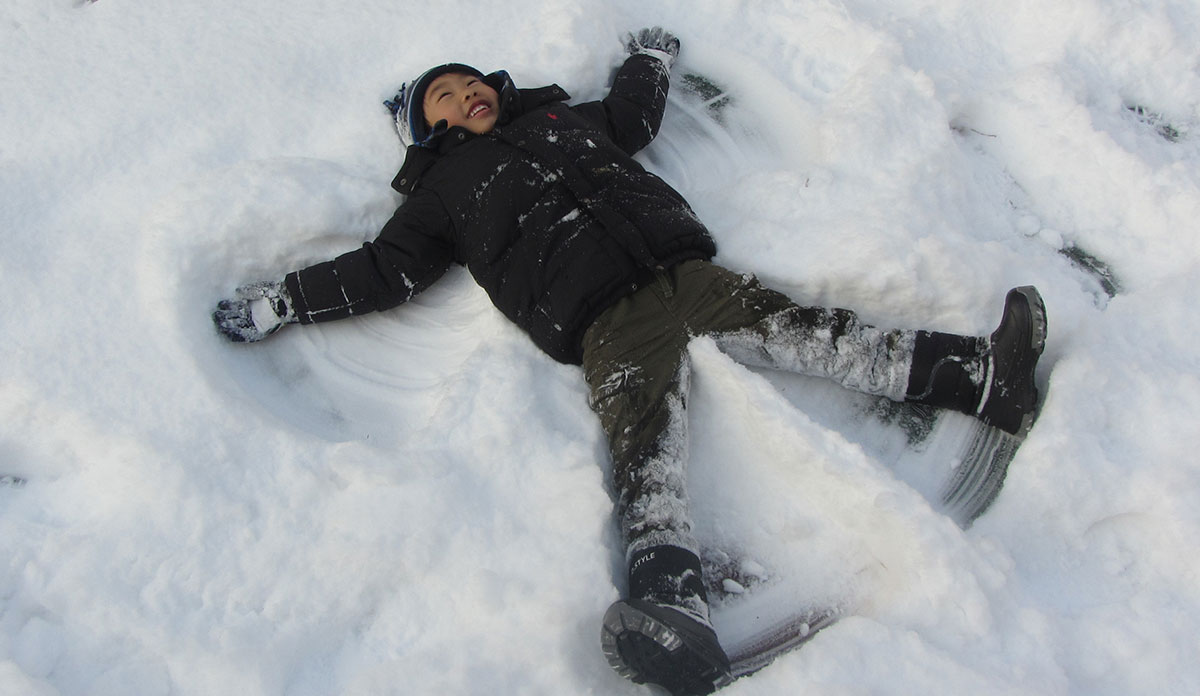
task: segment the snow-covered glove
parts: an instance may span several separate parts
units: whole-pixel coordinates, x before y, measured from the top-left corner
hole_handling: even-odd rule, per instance
[[[212,316],[217,330],[234,342],[253,342],[262,340],[279,330],[284,325],[298,322],[287,290],[282,281],[265,281],[242,286],[235,290],[235,299],[220,301]]]
[[[643,28],[635,34],[627,34],[625,40],[626,49],[632,55],[640,54],[649,55],[660,60],[669,71],[680,51],[680,42],[678,38],[660,27]]]

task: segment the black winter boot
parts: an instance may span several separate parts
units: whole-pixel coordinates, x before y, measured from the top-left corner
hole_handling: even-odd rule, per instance
[[[988,338],[967,337],[933,332],[917,332],[906,400],[972,414],[987,424],[1013,434],[1024,434],[1033,424],[1038,395],[1034,380],[1035,366],[1044,348],[1047,330],[1046,312],[1041,296],[1033,286],[1023,286],[1011,290],[1007,296],[1000,325]]]
[[[709,622],[707,605],[698,556],[684,549],[672,546],[658,546],[641,551],[631,559],[630,580],[630,599],[618,601],[606,612],[601,638],[602,648],[611,666],[619,673],[637,683],[658,684],[676,696],[708,695],[730,681],[730,664]]]

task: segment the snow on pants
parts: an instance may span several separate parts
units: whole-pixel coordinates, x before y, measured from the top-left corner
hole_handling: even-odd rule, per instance
[[[779,292],[765,288],[752,275],[740,275],[705,261],[690,261],[655,274],[654,279],[604,312],[585,333],[582,358],[592,408],[599,416],[611,450],[618,503],[617,513],[628,554],[665,543],[699,553],[691,528],[685,479],[688,446],[686,406],[689,388],[688,344],[693,337],[710,336],[722,351],[743,364],[829,378],[852,390],[903,400],[912,359],[915,331],[880,330],[860,323],[852,311],[800,306]]]

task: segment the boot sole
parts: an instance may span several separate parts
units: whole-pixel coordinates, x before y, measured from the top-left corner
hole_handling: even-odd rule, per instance
[[[1028,344],[1035,365],[1043,352],[1048,332],[1047,317],[1044,300],[1034,286],[1021,286],[1010,290],[1006,298],[1005,313],[1017,295],[1023,298],[1030,315],[1030,335]],[[1023,439],[1032,428],[1038,414],[1039,392],[1035,383],[1032,387],[1032,402],[1028,411],[1022,416],[1015,436]]]
[[[693,696],[711,693],[732,681],[728,661],[696,648],[700,638],[666,623],[668,610],[643,600],[624,600],[611,605],[604,618],[601,640],[602,650],[615,671],[636,683],[656,684],[668,690],[675,696]]]
[[[1034,286],[1022,286],[1010,291],[1010,295],[1015,292],[1025,297],[1032,316],[1032,326],[1031,347],[1037,356],[1041,355],[1044,349],[1047,336],[1047,321],[1044,300]]]

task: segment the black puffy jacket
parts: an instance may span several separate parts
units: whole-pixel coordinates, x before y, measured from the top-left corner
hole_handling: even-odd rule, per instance
[[[499,125],[483,136],[456,127],[443,134],[435,148],[412,146],[392,186],[407,197],[375,241],[337,258],[288,275],[285,281],[302,324],[324,321],[395,307],[431,285],[455,262],[465,265],[495,305],[552,357],[567,364],[581,361],[581,336],[601,312],[637,287],[649,270],[691,259],[710,259],[716,251],[710,235],[682,197],[658,177],[646,171],[631,157],[656,136],[666,102],[668,76],[660,61],[635,54],[621,68],[606,99],[567,107],[567,94],[557,86],[518,91],[503,71],[484,78],[501,95]]]

